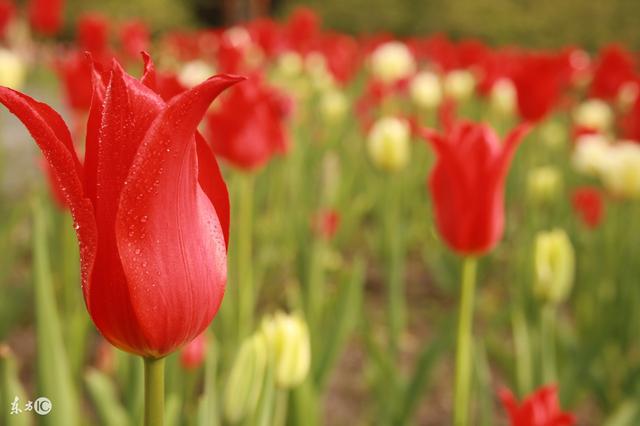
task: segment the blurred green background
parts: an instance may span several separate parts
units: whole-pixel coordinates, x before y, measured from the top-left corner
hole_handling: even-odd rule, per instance
[[[365,33],[387,31],[400,35],[422,34],[445,32],[453,38],[477,37],[493,45],[512,44],[546,49],[574,43],[592,51],[606,43],[619,41],[636,50],[640,49],[640,1],[636,0],[309,0],[303,1],[279,0],[68,0],[67,13],[70,21],[85,10],[103,10],[116,17],[142,16],[158,30],[189,25],[205,25],[230,23],[245,19],[259,10],[269,10],[272,15],[285,16],[296,5],[308,5],[318,11],[327,27],[351,33]]]

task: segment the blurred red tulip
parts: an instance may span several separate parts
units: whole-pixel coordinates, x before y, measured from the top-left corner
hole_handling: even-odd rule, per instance
[[[511,426],[571,426],[575,424],[575,419],[572,414],[562,412],[557,396],[557,390],[556,386],[551,385],[542,387],[528,397],[520,404],[507,388],[500,390],[499,395],[503,405],[508,414]]]
[[[182,348],[180,355],[180,361],[183,368],[187,370],[195,369],[199,367],[203,364],[206,354],[206,330],[189,343]]]
[[[263,53],[267,58],[272,59],[282,51],[283,47],[282,32],[278,24],[273,20],[266,18],[261,18],[253,21],[248,24],[248,30],[251,35],[252,40],[260,47]]]
[[[89,110],[91,103],[93,91],[92,78],[92,67],[90,59],[83,53],[77,50],[72,50],[62,54],[56,58],[54,65],[61,83],[68,104],[75,112],[85,112]]]
[[[236,167],[246,170],[252,170],[260,167],[269,161],[274,154],[281,154],[286,152],[288,148],[288,138],[285,120],[291,109],[291,100],[272,87],[268,86],[260,75],[256,74],[221,99],[219,106],[208,113],[207,120],[207,133],[214,152],[227,160]]]
[[[44,35],[50,36],[56,34],[60,29],[62,25],[62,19],[64,4],[64,0],[31,0],[28,6],[28,12],[29,22],[33,30],[34,30]]]
[[[430,141],[437,155],[437,160],[429,179],[429,186],[435,211],[436,224],[441,236],[451,249],[462,255],[481,255],[491,250],[501,238],[504,230],[504,183],[511,160],[518,145],[531,126],[523,123],[510,133],[502,144],[492,128],[487,125],[468,122],[459,122],[454,124],[442,135],[427,129],[420,129],[419,134],[425,139]]]
[[[150,43],[150,37],[149,30],[145,23],[139,20],[132,20],[122,24],[119,32],[121,45],[124,54],[130,58],[138,58],[141,52],[148,50]]]
[[[15,16],[16,8],[13,0],[0,0],[0,37],[5,38],[7,30],[10,24]]]
[[[602,221],[604,214],[604,201],[601,193],[597,188],[589,187],[581,187],[574,190],[572,197],[572,205],[578,216],[586,226],[592,229],[597,227]]]
[[[284,33],[284,37],[290,48],[302,54],[308,53],[315,48],[320,34],[320,26],[321,22],[316,12],[312,9],[304,7],[298,7],[293,12],[286,23]]]
[[[624,83],[635,80],[635,64],[632,54],[617,45],[610,45],[602,49],[597,60],[590,89],[590,96],[597,97],[607,100],[614,99],[618,96],[618,91]]]
[[[328,210],[323,210],[315,214],[312,221],[312,226],[315,233],[326,240],[331,240],[339,228],[340,222],[340,216],[339,212],[333,209],[326,209]]]
[[[94,71],[94,95],[88,119],[84,166],[76,155],[68,128],[60,116],[50,107],[14,90],[0,87],[0,101],[23,122],[43,152],[53,171],[73,215],[80,248],[83,293],[87,308],[98,330],[114,345],[128,352],[148,357],[164,356],[197,337],[214,318],[222,299],[226,281],[226,244],[228,240],[229,213],[228,194],[214,156],[197,131],[197,126],[212,101],[226,88],[242,78],[222,75],[211,78],[166,103],[145,84],[152,78],[146,74],[140,81],[130,76],[114,61],[105,84],[99,70]]]
[[[83,50],[88,51],[95,57],[100,57],[107,53],[109,41],[109,22],[106,17],[98,13],[93,12],[82,15],[79,19],[77,25],[77,39],[79,47]]]
[[[342,84],[346,84],[354,77],[362,63],[362,58],[359,45],[353,38],[345,35],[334,33],[329,33],[322,36],[321,49],[324,55],[328,69],[336,80]]]
[[[546,117],[559,102],[562,93],[569,81],[569,63],[564,58],[549,54],[528,54],[518,59],[512,78],[517,91],[518,110],[522,119],[529,121],[538,121]]]

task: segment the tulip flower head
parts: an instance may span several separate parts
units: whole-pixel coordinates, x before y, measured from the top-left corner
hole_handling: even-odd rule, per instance
[[[573,426],[576,420],[572,414],[562,412],[557,397],[557,387],[552,386],[545,386],[539,389],[520,403],[516,400],[513,394],[507,389],[500,390],[499,396],[509,418],[510,426]]]
[[[474,75],[469,70],[455,70],[450,72],[445,76],[443,85],[446,96],[456,101],[464,101],[470,98],[473,94],[476,83]]]
[[[501,78],[494,83],[491,89],[490,98],[491,106],[493,110],[502,115],[509,116],[515,113],[517,106],[517,92],[515,86],[511,80],[507,78]]]
[[[529,124],[522,124],[510,133],[502,143],[493,129],[487,125],[463,121],[452,124],[443,135],[428,129],[419,129],[418,133],[425,139],[429,141],[436,152],[437,160],[428,182],[435,211],[436,224],[442,238],[452,250],[462,255],[479,255],[487,253],[497,244],[502,237],[504,226],[504,183],[512,158],[519,143],[529,130]]]
[[[608,104],[601,100],[597,99],[592,99],[582,103],[574,110],[573,115],[574,120],[577,125],[597,131],[604,134],[611,126],[613,119],[613,113]]]
[[[371,72],[375,78],[385,83],[392,83],[398,80],[410,77],[415,71],[416,66],[414,57],[409,49],[404,43],[394,41],[381,44],[371,55],[370,60]]]
[[[411,99],[418,107],[428,109],[435,109],[442,101],[443,94],[439,77],[435,73],[424,71],[417,74],[412,80],[409,88]]]
[[[202,365],[205,359],[207,340],[205,331],[182,348],[180,354],[180,362],[183,368],[187,370],[191,370],[196,369]]]
[[[536,281],[534,290],[536,294],[542,301],[553,304],[557,304],[563,302],[568,296],[573,284],[575,269],[575,255],[573,247],[565,231],[557,229],[552,231],[539,233],[536,237],[535,244],[535,273]]]
[[[527,196],[534,202],[539,203],[543,203],[551,201],[558,195],[562,188],[562,175],[556,167],[552,166],[542,166],[537,168],[530,170],[527,177]]]
[[[594,229],[600,224],[604,215],[604,203],[602,194],[597,188],[587,187],[582,187],[575,190],[572,195],[572,205],[574,210],[585,225],[589,228]]]
[[[400,118],[392,117],[384,117],[374,123],[367,138],[369,156],[375,166],[385,171],[394,172],[403,169],[409,161],[410,149],[410,128],[408,123]]]
[[[28,6],[28,18],[32,29],[46,36],[50,36],[56,34],[60,29],[62,25],[62,19],[64,4],[64,0],[31,0]]]
[[[212,101],[226,88],[238,82],[242,78],[223,75],[213,77],[166,103],[153,90],[153,67],[147,57],[145,74],[140,81],[130,76],[114,61],[108,73],[94,69],[93,98],[88,120],[84,163],[77,158],[68,128],[60,116],[48,106],[12,89],[0,87],[0,101],[23,122],[42,151],[60,185],[73,216],[80,247],[82,286],[86,306],[96,327],[109,342],[127,352],[151,358],[167,355],[198,336],[211,322],[221,303],[226,282],[226,243],[228,239],[229,209],[227,190],[213,154],[197,131],[197,126]]]

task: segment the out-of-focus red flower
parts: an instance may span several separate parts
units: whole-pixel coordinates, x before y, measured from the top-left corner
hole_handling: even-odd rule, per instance
[[[321,49],[326,61],[328,69],[336,80],[341,83],[345,84],[350,81],[357,72],[362,64],[362,58],[358,43],[351,37],[345,35],[334,33],[323,34],[321,45]]]
[[[182,348],[180,355],[180,361],[183,368],[187,370],[192,370],[201,366],[205,360],[206,352],[206,330],[188,344]]]
[[[396,96],[403,96],[407,93],[411,79],[406,78],[398,80],[391,84],[387,84],[381,81],[373,79],[369,81],[362,96],[357,100],[355,109],[362,128],[366,132],[368,131],[375,120],[376,111],[387,97]]]
[[[143,21],[135,19],[122,24],[119,34],[120,36],[120,41],[124,54],[130,58],[138,58],[141,52],[148,50],[150,43],[150,36],[148,27]]]
[[[0,0],[0,37],[5,37],[7,30],[15,15],[16,8],[13,0]]]
[[[266,18],[260,18],[249,23],[247,28],[253,41],[260,47],[263,53],[267,58],[272,59],[284,49],[282,37],[282,32],[278,24],[273,20]]]
[[[539,53],[521,56],[518,60],[512,78],[517,91],[518,110],[522,119],[529,121],[538,121],[544,118],[558,104],[570,77],[566,59],[550,54]]]
[[[334,209],[327,209],[318,212],[313,216],[312,223],[312,228],[316,234],[326,240],[331,240],[339,228],[340,222],[340,213]]]
[[[211,78],[166,103],[145,84],[152,77],[146,74],[141,80],[130,77],[115,60],[104,81],[99,70],[95,71],[93,99],[88,117],[84,164],[77,157],[68,128],[60,116],[48,106],[9,88],[0,87],[0,101],[23,122],[43,152],[62,190],[73,216],[80,247],[82,288],[86,306],[96,327],[109,342],[125,351],[147,357],[160,357],[172,352],[197,337],[208,325],[216,314],[222,299],[226,282],[226,248],[228,239],[229,211],[228,193],[213,154],[197,131],[198,124],[218,94],[242,78],[222,75]]]
[[[622,136],[626,139],[637,141],[640,141],[640,96],[637,96],[631,107],[625,114],[620,117],[619,123]],[[640,87],[640,79],[635,81],[637,81],[638,87]]]
[[[419,134],[425,139],[431,142],[437,156],[436,164],[430,176],[428,183],[435,211],[436,224],[440,234],[451,249],[462,255],[481,255],[491,250],[501,239],[504,228],[504,182],[514,153],[519,143],[531,127],[527,124],[522,124],[510,133],[502,143],[493,129],[487,125],[462,121],[454,124],[442,135],[428,129],[420,129]]]
[[[562,412],[557,395],[557,388],[553,384],[539,389],[525,399],[522,403],[518,403],[514,396],[508,389],[504,388],[499,391],[499,396],[504,407],[509,417],[511,426],[571,426],[575,424],[575,419],[572,414]]]
[[[581,187],[574,190],[572,196],[572,205],[575,211],[578,216],[586,226],[592,229],[596,228],[602,221],[604,214],[604,201],[601,193],[597,188],[591,187]]]
[[[109,39],[109,22],[105,16],[96,12],[93,12],[82,15],[79,19],[77,25],[77,38],[80,49],[91,52],[96,57],[100,57],[105,54],[108,49]]]
[[[309,53],[312,49],[316,47],[316,43],[320,34],[320,28],[321,22],[316,12],[312,9],[304,7],[298,7],[293,12],[289,18],[285,26],[284,33],[285,40],[289,47],[299,53],[304,54]]]
[[[56,60],[54,65],[62,85],[65,96],[70,107],[75,111],[80,113],[88,111],[90,107],[93,92],[92,77],[92,67],[90,59],[84,54],[77,50],[71,50],[60,55]]]
[[[635,63],[632,54],[618,45],[609,45],[601,50],[595,65],[590,91],[590,96],[594,97],[598,97],[606,100],[615,99],[621,86],[626,82],[635,80]]]
[[[60,29],[62,25],[62,19],[64,4],[64,0],[31,0],[28,6],[28,18],[32,29],[44,35],[50,36],[56,34]]]
[[[218,155],[227,160],[236,167],[246,170],[251,170],[261,167],[275,154],[281,154],[286,152],[288,148],[288,139],[286,125],[286,119],[291,108],[291,100],[275,89],[267,85],[259,74],[255,74],[240,86],[222,98],[219,107],[209,112],[207,119],[207,134],[214,151]]]
[[[110,375],[114,371],[116,362],[115,357],[114,349],[112,345],[105,339],[101,338],[96,350],[95,361],[96,368],[105,373]]]

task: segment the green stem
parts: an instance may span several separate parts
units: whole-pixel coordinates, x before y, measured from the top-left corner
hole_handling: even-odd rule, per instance
[[[472,346],[472,327],[475,287],[477,264],[477,259],[473,257],[468,257],[464,259],[462,278],[462,290],[458,324],[456,359],[454,406],[454,426],[469,426],[469,408],[471,388],[472,368],[471,364]]]
[[[531,347],[528,327],[522,304],[516,300],[516,306],[512,313],[513,336],[514,340],[516,357],[516,366],[518,389],[521,395],[527,394],[532,390],[533,382],[533,372],[531,356]]]
[[[395,184],[395,176],[389,176],[386,189],[385,224],[385,228],[386,236],[384,244],[387,255],[387,280],[389,327],[389,339],[391,352],[396,356],[400,348],[400,342],[405,326],[406,320],[405,291],[403,277],[403,251],[398,216],[398,188]]]
[[[555,337],[554,333],[555,327],[555,314],[554,307],[550,305],[543,307],[541,322],[542,354],[542,366],[543,378],[546,383],[554,382],[556,379],[555,352]]]
[[[253,196],[254,180],[253,175],[243,175],[240,180],[239,197],[239,218],[238,241],[238,282],[237,286],[238,296],[238,312],[239,316],[238,321],[239,340],[243,338],[249,334],[253,323],[253,313],[255,302],[255,290],[253,281],[252,268],[253,263],[252,254],[252,230],[253,208]]]
[[[164,421],[164,370],[165,358],[144,358],[145,393],[144,426],[162,426]]]
[[[275,403],[273,422],[273,426],[285,426],[286,424],[288,405],[288,390],[284,389],[278,389],[276,394]]]

